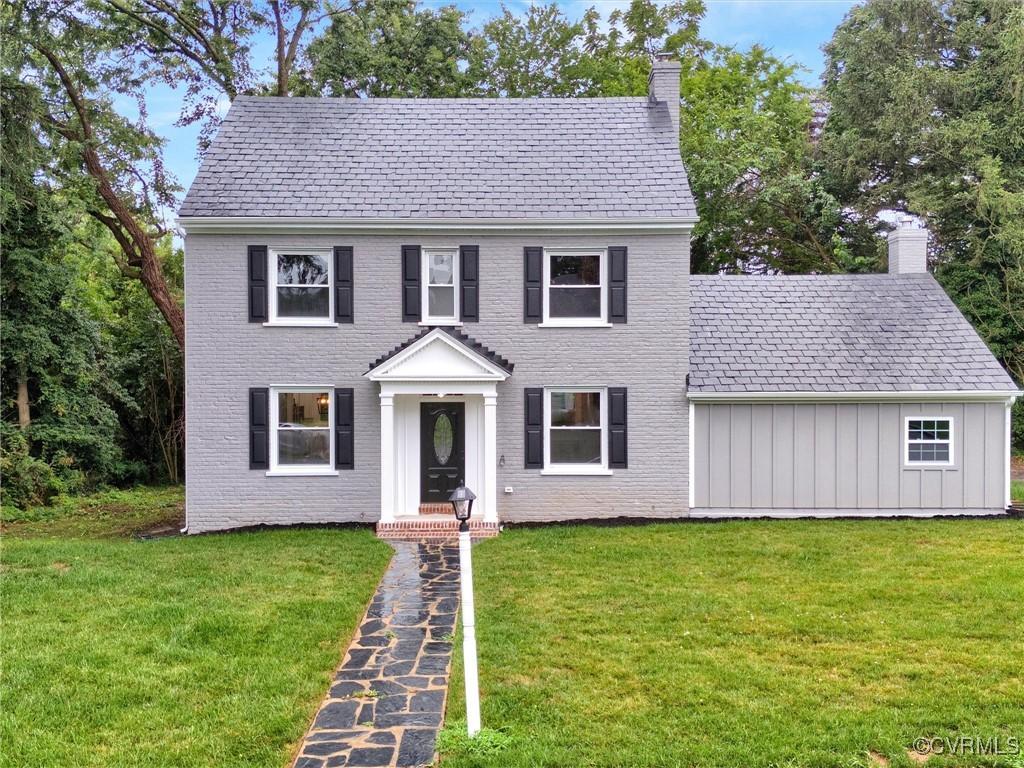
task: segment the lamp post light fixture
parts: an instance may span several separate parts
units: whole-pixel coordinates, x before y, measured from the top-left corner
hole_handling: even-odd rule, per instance
[[[459,543],[463,633],[464,668],[466,695],[467,729],[469,737],[475,736],[481,730],[477,656],[475,630],[475,612],[473,594],[472,561],[469,521],[476,496],[471,490],[460,484],[450,496],[455,516],[459,523]]]

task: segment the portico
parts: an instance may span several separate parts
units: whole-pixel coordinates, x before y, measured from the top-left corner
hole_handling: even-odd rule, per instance
[[[450,490],[463,482],[477,494],[473,517],[485,523],[497,524],[497,384],[508,379],[513,365],[463,334],[444,328],[429,329],[374,363],[365,376],[380,385],[381,523],[418,517],[423,510],[445,503]]]

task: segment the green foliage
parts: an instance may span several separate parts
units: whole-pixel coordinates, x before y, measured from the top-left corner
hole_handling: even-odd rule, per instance
[[[869,219],[884,211],[907,212],[924,220],[932,234],[932,257],[936,276],[1018,383],[1024,381],[1024,66],[1024,6],[1018,3],[972,0],[870,0],[850,12],[826,47],[825,91],[832,106],[822,137],[821,165],[824,181],[842,203]],[[1015,432],[1017,443],[1024,446],[1024,425],[1018,417]]]
[[[765,271],[796,273],[870,270],[875,265],[874,246],[844,214],[838,203],[811,171],[811,92],[795,79],[796,67],[783,63],[755,45],[746,53],[718,47],[682,72],[681,149],[701,217],[693,236],[692,259],[694,272]]]
[[[307,55],[310,62],[309,76],[296,87],[297,92],[337,96],[382,97],[398,96],[417,97],[452,97],[464,95],[471,84],[467,72],[470,36],[463,28],[465,14],[454,6],[446,6],[436,10],[419,8],[414,0],[357,0],[349,5],[348,12],[334,15],[328,28],[308,46]]]
[[[138,467],[125,460],[117,440],[118,420],[109,402],[118,395],[97,353],[99,345],[98,325],[82,309],[74,272],[61,258],[69,246],[62,206],[40,186],[36,176],[44,149],[32,129],[32,112],[38,107],[35,92],[5,77],[3,109],[2,228],[2,280],[0,296],[4,310],[4,336],[0,359],[5,386],[0,412],[6,425],[3,433],[8,471],[2,490],[4,504],[45,500],[61,482],[69,489],[129,478]],[[28,400],[19,414],[16,399],[20,388]],[[21,436],[16,437],[10,425],[20,423]]]
[[[483,728],[473,737],[469,737],[465,720],[455,720],[446,724],[438,736],[438,750],[445,755],[459,756],[464,759],[495,758],[506,752],[513,744],[512,738],[502,729]]]

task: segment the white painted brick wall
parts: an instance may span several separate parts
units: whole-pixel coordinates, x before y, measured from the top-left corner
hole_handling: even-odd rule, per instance
[[[672,517],[688,515],[686,377],[688,362],[688,238],[682,235],[580,236],[462,236],[456,237],[193,235],[186,237],[186,310],[187,514],[190,533],[259,524],[374,521],[379,517],[379,406],[377,387],[362,377],[372,361],[421,330],[416,324],[401,323],[400,247],[404,242],[435,246],[480,245],[481,322],[467,324],[463,330],[515,363],[515,372],[498,390],[498,472],[498,514],[503,521],[550,520],[617,516]],[[292,384],[355,387],[356,468],[337,477],[271,477],[248,469],[248,387]],[[523,469],[523,387],[575,385],[628,386],[629,468],[607,477],[554,477]],[[355,249],[355,323],[337,328],[270,328],[248,323],[246,250],[248,245],[322,247],[351,244]],[[628,323],[608,329],[544,329],[522,323],[524,245],[601,247],[621,244],[629,247]],[[511,496],[501,492],[507,485],[516,489]]]

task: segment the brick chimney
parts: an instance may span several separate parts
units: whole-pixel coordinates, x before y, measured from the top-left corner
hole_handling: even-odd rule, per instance
[[[915,227],[911,218],[902,217],[896,228],[888,234],[888,269],[890,274],[904,274],[927,273],[927,253],[928,235],[927,230]]]
[[[677,134],[679,130],[679,112],[681,63],[666,53],[660,53],[655,55],[648,83],[648,97],[650,102],[666,102],[672,124]]]

